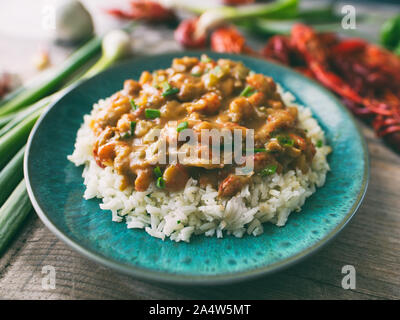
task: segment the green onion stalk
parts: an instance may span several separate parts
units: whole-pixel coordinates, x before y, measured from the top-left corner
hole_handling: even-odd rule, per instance
[[[126,48],[121,45],[129,43],[125,37],[130,37],[123,31],[119,30],[115,30],[104,36],[102,43],[102,51],[103,53],[100,59],[85,73],[64,88],[38,101],[27,108],[17,112],[0,117],[0,137],[15,126],[28,115],[41,108],[42,110],[59,97],[73,84],[74,84],[79,80],[83,80],[91,77],[104,70],[126,53],[130,51],[130,47]],[[3,126],[2,123],[2,118],[5,118]]]
[[[41,108],[27,117],[21,122],[16,126],[1,137],[0,138],[0,168],[3,168],[4,166],[25,143],[30,132],[36,121],[39,117],[42,111]],[[0,192],[4,192],[1,189]]]
[[[31,209],[31,204],[28,197],[24,180],[20,182],[22,169],[22,161],[24,150],[24,145],[33,126],[47,105],[64,93],[67,88],[65,88],[52,95],[36,103],[36,110],[27,116],[10,130],[0,137],[0,169],[11,159],[11,160],[0,172],[0,214],[0,253],[4,248],[18,229]],[[102,44],[102,56],[78,81],[91,77],[104,70],[117,61],[129,55],[131,51],[131,44],[130,37],[126,32],[119,30],[110,31],[103,39]],[[18,185],[16,189],[9,195],[14,186],[20,181]],[[44,103],[40,107],[39,102]]]
[[[41,110],[49,104],[51,100],[51,98],[55,96],[54,93],[53,95],[43,98],[37,102],[28,107],[28,108],[20,110],[19,112],[15,112],[11,114],[4,117],[4,118],[8,120],[0,130],[0,138],[16,126],[27,117],[38,110]]]
[[[294,23],[306,23],[314,26],[320,31],[329,31],[335,29],[340,21],[340,17],[335,13],[333,5],[329,5],[317,8],[307,9],[299,9],[299,0],[278,0],[271,3],[265,4],[259,4],[235,7],[227,6],[222,6],[214,8],[204,9],[197,7],[190,7],[186,5],[180,5],[176,4],[177,7],[200,15],[199,19],[196,24],[196,29],[194,34],[194,38],[199,38],[203,36],[212,29],[222,24],[229,22],[233,23],[255,33],[271,35],[272,34],[289,34]]]
[[[236,22],[254,19],[257,18],[284,19],[288,19],[295,18],[298,13],[298,0],[279,0],[272,3],[235,7],[224,6],[210,9],[207,10],[201,14],[196,25],[196,29],[194,33],[195,38],[199,38],[206,34],[210,29],[227,22]]]
[[[241,21],[237,21],[236,24],[243,27],[248,30],[259,34],[270,35],[280,34],[283,35],[289,34],[294,24],[299,23],[305,23],[312,26],[315,29],[319,31],[329,31],[338,30],[340,25],[341,17],[336,14],[332,5],[327,5],[329,6],[313,9],[303,10],[299,10],[297,14],[290,19],[282,19],[278,20],[269,18],[263,18],[248,19]]]
[[[36,81],[31,85],[20,89],[15,93],[11,93],[4,98],[0,103],[0,116],[7,115],[35,102],[42,98],[51,92],[67,77],[71,75],[79,68],[87,62],[100,51],[102,40],[98,37],[94,37],[74,53],[57,69],[41,79]]]
[[[350,37],[360,37],[368,39],[371,43],[376,41],[367,34],[352,29],[344,30],[341,27],[341,17],[335,13],[333,6],[329,6],[316,9],[300,10],[294,19],[285,19],[279,20],[267,18],[261,18],[249,19],[235,22],[235,24],[250,32],[264,36],[281,35],[289,35],[294,25],[298,23],[304,23],[310,26],[318,32],[338,32],[346,35]],[[365,14],[361,14],[357,16],[359,22],[364,21],[368,18]]]
[[[13,119],[14,119],[15,116],[19,114],[19,112],[14,112],[12,113],[11,113],[7,115],[0,117],[0,128],[2,128]]]
[[[125,31],[121,30],[113,30],[106,34],[102,42],[102,55],[100,59],[82,76],[82,79],[86,79],[91,77],[97,74],[106,69],[117,61],[128,56],[131,52],[131,43],[130,36]]]
[[[26,188],[25,182],[23,178],[15,189],[10,196],[0,209],[0,256],[5,251],[6,247],[12,238],[24,221],[30,212],[32,207]]]
[[[4,166],[19,149],[20,147],[24,145],[32,127],[45,108],[63,94],[71,86],[69,86],[37,102],[31,106],[29,111],[35,111],[27,116],[24,114],[15,118],[5,127],[1,128],[0,143],[0,169]],[[93,76],[109,67],[113,63],[122,58],[127,56],[131,48],[130,38],[128,34],[121,30],[114,30],[105,35],[102,42],[102,57],[81,77],[79,81],[86,79]],[[22,118],[25,118],[20,122],[17,121]]]
[[[385,21],[382,26],[380,32],[380,42],[385,48],[394,52],[395,54],[400,55],[400,14],[399,14]]]
[[[16,187],[23,177],[23,168],[22,170],[25,147],[22,147],[18,152],[0,173],[0,207],[1,207],[13,190]]]

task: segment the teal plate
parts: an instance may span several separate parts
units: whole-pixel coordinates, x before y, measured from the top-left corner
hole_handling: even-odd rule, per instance
[[[190,243],[165,241],[150,236],[144,230],[127,229],[125,223],[111,222],[111,212],[99,210],[99,199],[85,201],[82,197],[84,190],[81,167],[76,167],[66,159],[72,153],[77,132],[83,120],[83,115],[89,113],[94,103],[121,89],[125,78],[138,79],[142,71],[169,67],[174,57],[186,55],[199,56],[199,52],[178,52],[134,59],[114,67],[72,88],[46,111],[37,123],[30,137],[25,158],[25,176],[30,197],[37,213],[48,228],[69,245],[89,258],[115,269],[143,279],[184,284],[208,284],[225,283],[245,279],[279,270],[309,255],[333,238],[353,216],[361,202],[366,190],[369,174],[368,156],[364,140],[352,117],[334,96],[314,82],[287,68],[251,57],[212,53],[207,53],[214,58],[228,58],[241,61],[252,70],[271,76],[286,89],[293,93],[300,104],[310,107],[326,133],[327,142],[334,149],[328,159],[332,170],[327,175],[326,184],[307,200],[300,213],[292,213],[285,227],[277,227],[271,224],[265,224],[265,232],[258,237],[246,236],[239,238],[228,236],[221,239],[194,235]]]

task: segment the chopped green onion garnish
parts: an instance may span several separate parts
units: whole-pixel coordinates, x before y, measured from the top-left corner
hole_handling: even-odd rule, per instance
[[[220,66],[216,66],[213,71],[214,71],[215,74],[220,73],[222,70]]]
[[[177,132],[180,132],[185,129],[188,128],[188,122],[186,121],[182,122],[177,126]]]
[[[132,136],[133,136],[135,132],[136,122],[137,121],[131,121],[130,124],[130,132]]]
[[[209,57],[205,55],[204,54],[201,58],[201,62],[207,63],[212,61],[213,60]]]
[[[281,145],[290,147],[294,145],[294,140],[287,136],[284,136],[282,135],[277,137],[278,141]]]
[[[124,132],[120,134],[120,138],[123,139],[127,139],[131,137],[131,133],[129,132]]]
[[[145,117],[149,119],[152,119],[159,118],[161,114],[160,110],[156,109],[145,109]]]
[[[322,140],[318,140],[316,145],[319,149],[320,148],[323,146],[323,141]]]
[[[131,102],[130,103],[133,110],[137,110],[138,107],[133,99],[129,101]]]
[[[162,94],[165,98],[167,96],[173,95],[179,92],[179,89],[177,88],[173,88],[169,89],[163,92]]]
[[[246,86],[245,90],[244,88],[243,90],[240,94],[240,96],[250,97],[251,95],[255,93],[256,90],[252,87],[250,86]]]
[[[255,153],[264,152],[268,152],[268,150],[264,148],[255,148],[253,149],[246,149],[246,152],[251,152]]]
[[[171,85],[166,81],[165,81],[161,83],[161,86],[164,91],[165,91],[171,88]]]
[[[158,177],[156,184],[157,187],[163,189],[161,188],[165,188],[165,181],[162,177]]]
[[[218,79],[221,79],[226,74],[229,69],[227,71],[226,67],[225,69],[221,68],[221,66],[218,66],[214,67],[214,68],[212,72]]]
[[[163,90],[162,96],[166,97],[167,96],[173,95],[179,92],[179,89],[177,88],[172,87],[168,82],[164,82],[162,85]]]
[[[178,219],[177,224],[180,224],[182,222],[179,220]]]
[[[196,72],[198,73],[192,73],[190,74],[195,77],[199,77],[203,74],[200,72]]]
[[[265,176],[274,174],[275,173],[277,169],[277,165],[273,164],[274,165],[270,165],[262,170],[260,173],[261,176]]]
[[[162,177],[162,172],[160,168],[161,167],[156,166],[158,167],[154,168],[154,170],[153,170],[155,175],[156,175],[157,178]]]

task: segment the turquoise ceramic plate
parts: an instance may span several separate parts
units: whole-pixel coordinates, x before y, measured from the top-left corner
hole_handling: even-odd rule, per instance
[[[101,212],[98,200],[85,201],[82,197],[84,190],[81,167],[77,168],[66,159],[72,153],[77,130],[82,122],[83,115],[90,112],[93,103],[121,89],[124,80],[128,78],[138,79],[142,71],[169,67],[174,57],[186,55],[199,55],[199,52],[180,52],[135,59],[117,66],[73,88],[50,107],[37,123],[30,137],[25,160],[25,175],[31,200],[39,216],[50,230],[68,244],[86,256],[105,265],[140,278],[175,283],[221,283],[245,279],[278,270],[295,262],[315,251],[335,236],[351,218],[359,206],[367,187],[368,175],[368,156],[363,138],[352,117],[333,95],[312,81],[284,67],[250,57],[208,53],[213,58],[229,58],[241,61],[252,70],[271,76],[285,88],[295,95],[299,103],[310,107],[326,133],[328,144],[332,146],[334,152],[328,158],[331,168],[324,186],[308,199],[301,212],[291,214],[286,227],[280,228],[269,224],[265,225],[265,233],[258,237],[246,236],[240,239],[230,236],[221,239],[198,236],[193,237],[190,243],[164,241],[150,236],[142,230],[127,230],[125,223],[111,222],[111,212]]]

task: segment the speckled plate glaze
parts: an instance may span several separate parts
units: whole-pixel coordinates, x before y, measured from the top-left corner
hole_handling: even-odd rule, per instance
[[[227,236],[222,239],[194,235],[190,243],[178,243],[168,240],[163,241],[152,237],[143,230],[127,229],[125,223],[111,222],[111,212],[99,210],[99,199],[85,201],[82,197],[84,190],[81,167],[77,168],[66,159],[72,153],[77,132],[82,122],[83,115],[90,112],[94,103],[122,88],[123,81],[128,78],[137,79],[143,70],[152,70],[169,67],[173,58],[186,55],[199,56],[199,52],[180,52],[133,59],[108,70],[70,90],[47,110],[37,123],[30,137],[25,158],[25,175],[29,194],[38,215],[50,230],[72,247],[86,256],[102,264],[142,279],[185,284],[209,284],[224,283],[246,279],[279,270],[298,261],[314,252],[335,236],[353,216],[361,202],[366,190],[369,174],[368,156],[364,140],[352,117],[334,96],[314,82],[287,68],[261,60],[245,56],[209,53],[212,58],[228,58],[241,61],[252,70],[271,76],[287,90],[292,92],[300,104],[310,107],[326,133],[328,144],[332,146],[333,152],[328,158],[331,168],[324,186],[308,199],[300,213],[292,213],[285,227],[277,227],[271,224],[265,224],[265,233],[258,237],[248,236],[241,238]]]

